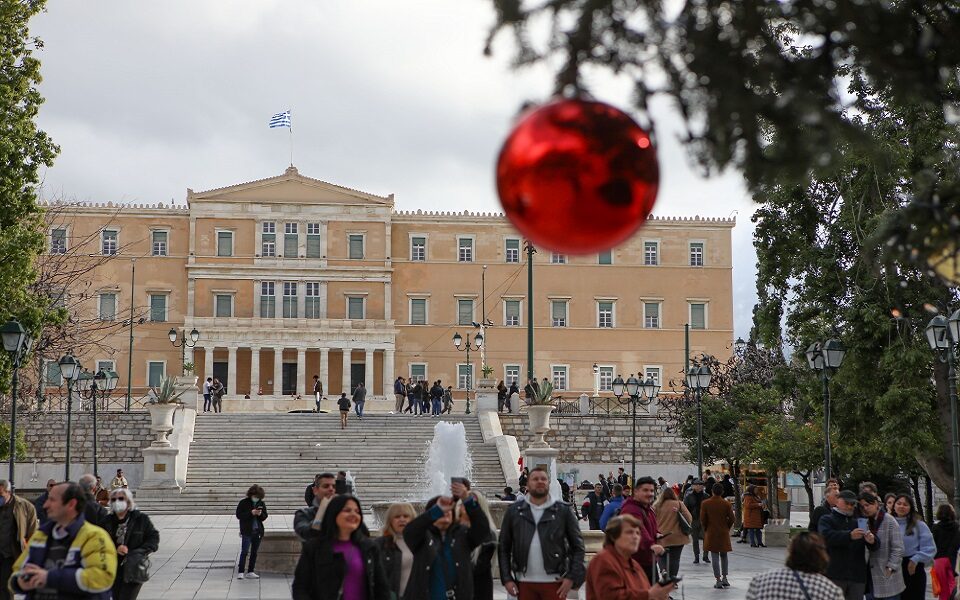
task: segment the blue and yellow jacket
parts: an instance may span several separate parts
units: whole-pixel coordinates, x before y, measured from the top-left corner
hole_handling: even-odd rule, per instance
[[[117,555],[115,546],[106,530],[87,522],[82,515],[67,527],[69,548],[63,566],[48,571],[46,588],[59,590],[59,598],[110,599],[112,586],[117,572]],[[38,529],[29,540],[27,547],[14,564],[12,572],[17,573],[26,562],[43,568],[46,560],[48,540],[56,523],[50,522]],[[24,593],[15,574],[9,582],[15,593]],[[27,598],[33,597],[33,593],[27,593]]]

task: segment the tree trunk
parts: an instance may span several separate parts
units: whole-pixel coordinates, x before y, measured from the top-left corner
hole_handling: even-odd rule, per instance
[[[953,487],[952,464],[944,458],[939,456],[921,455],[914,456],[917,461],[934,483],[947,497],[949,503],[953,504]]]
[[[925,476],[925,504],[926,520],[928,525],[932,526],[934,521],[933,500],[932,482],[929,476]]]
[[[924,514],[922,500],[919,489],[919,476],[911,475],[910,477],[911,485],[914,496],[914,505],[917,511],[920,515],[922,519],[926,520]]]
[[[933,360],[933,371],[936,390],[937,412],[941,425],[939,437],[941,444],[942,451],[931,456],[918,456],[917,459],[928,475],[932,477],[935,483],[947,496],[949,501],[953,503],[953,472],[951,412],[948,375],[948,364],[939,360]]]
[[[742,529],[742,497],[740,483],[739,479],[740,475],[740,469],[739,460],[732,461],[728,459],[728,464],[730,464],[733,473],[734,497],[735,529],[739,530]]]
[[[777,473],[777,471],[767,471],[768,491],[768,505],[772,518],[781,518],[779,500],[779,487]]]
[[[808,500],[808,514],[811,521],[813,520],[814,505],[812,485],[810,483],[812,471],[809,470],[805,472],[794,471],[794,473],[798,474],[802,479]]]

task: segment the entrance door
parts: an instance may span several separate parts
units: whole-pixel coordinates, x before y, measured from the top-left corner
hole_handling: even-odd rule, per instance
[[[293,363],[284,363],[282,366],[282,395],[292,395],[296,393],[297,381],[298,374],[297,371],[297,364]]]
[[[352,393],[361,382],[365,382],[365,363],[353,363],[351,366],[351,378],[350,393]],[[368,389],[368,395],[370,392]]]
[[[228,382],[229,371],[228,370],[228,362],[213,362],[213,377],[219,380],[223,384],[226,391],[233,393],[234,391],[229,387]]]

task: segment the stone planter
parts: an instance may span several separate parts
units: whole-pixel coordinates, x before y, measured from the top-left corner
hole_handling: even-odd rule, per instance
[[[764,543],[769,547],[787,547],[790,537],[790,527],[788,519],[771,519],[763,529],[763,535]]]
[[[150,430],[157,435],[157,439],[153,441],[151,445],[155,447],[170,447],[171,445],[167,438],[167,434],[173,430],[173,422],[174,414],[179,405],[176,403],[168,403],[166,404],[156,404],[148,405],[148,411],[151,417],[151,423]]]
[[[550,431],[550,415],[554,409],[554,405],[529,405],[527,409],[529,417],[529,431],[540,437],[529,445],[530,447],[539,448],[545,448],[550,447],[544,438],[545,434]]]

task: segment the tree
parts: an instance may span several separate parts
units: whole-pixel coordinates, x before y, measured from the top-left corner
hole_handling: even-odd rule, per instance
[[[816,422],[800,422],[787,418],[770,420],[764,423],[756,437],[752,449],[753,456],[770,471],[775,472],[783,470],[797,474],[803,482],[808,501],[808,511],[812,519],[814,507],[813,491],[810,474],[818,467],[822,465],[823,455],[823,439],[822,430]],[[770,496],[771,500],[776,499],[778,491],[774,483],[774,491]]]

